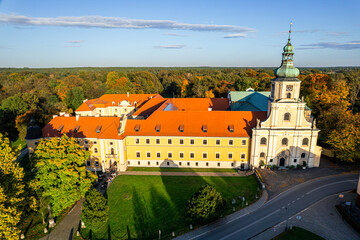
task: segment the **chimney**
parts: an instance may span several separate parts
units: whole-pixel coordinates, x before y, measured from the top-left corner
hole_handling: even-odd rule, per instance
[[[83,103],[89,100],[87,99],[86,99],[82,101],[84,102]]]
[[[212,107],[210,107],[209,106],[208,111],[212,111]]]
[[[127,92],[127,97],[129,97],[129,92]]]
[[[76,116],[76,121],[78,121],[80,116],[78,113]]]
[[[59,115],[53,115],[53,118],[55,118]]]

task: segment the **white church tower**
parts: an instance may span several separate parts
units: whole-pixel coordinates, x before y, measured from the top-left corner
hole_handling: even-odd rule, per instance
[[[300,85],[301,81],[297,78],[299,71],[293,64],[293,47],[290,42],[290,37],[291,31],[290,29],[288,41],[283,49],[281,66],[274,71],[276,77],[271,82],[271,92],[268,102],[267,119],[261,123],[259,119],[257,127],[253,129],[252,136],[251,157],[250,164],[254,167],[258,167],[263,163],[266,165],[276,165],[280,167],[287,167],[301,165],[305,165],[310,168],[319,166],[320,161],[321,149],[317,144],[319,129],[316,128],[315,121],[310,115],[310,110],[306,107],[306,103],[300,98]]]

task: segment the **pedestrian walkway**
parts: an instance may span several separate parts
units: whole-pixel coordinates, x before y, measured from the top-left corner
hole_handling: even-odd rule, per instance
[[[308,208],[288,219],[288,226],[297,226],[312,232],[328,240],[337,240],[360,239],[360,234],[358,233],[350,226],[345,222],[335,208],[335,204],[339,204],[340,200],[337,195],[333,195],[319,201]],[[286,221],[282,222],[250,239],[253,240],[267,240],[273,238],[284,231],[286,227]],[[356,194],[354,193],[344,193],[344,197],[341,201],[354,201]]]
[[[197,229],[182,235],[176,238],[178,240],[187,240],[196,238],[201,236],[219,227],[223,227],[226,224],[236,220],[245,216],[249,214],[258,209],[266,203],[268,196],[267,191],[263,189],[263,193],[261,198],[256,202],[245,208],[241,209],[241,210],[227,216],[207,225],[201,227]]]
[[[124,172],[118,172],[118,175],[137,175],[158,176],[209,176],[230,177],[235,177],[248,176],[253,174],[255,172],[251,171],[247,171],[229,172],[165,172],[139,171],[128,171]]]
[[[73,235],[77,230],[79,225],[82,206],[84,200],[83,198],[78,201],[73,209],[63,218],[61,222],[56,225],[54,230],[44,237],[39,240],[71,240],[73,236]]]

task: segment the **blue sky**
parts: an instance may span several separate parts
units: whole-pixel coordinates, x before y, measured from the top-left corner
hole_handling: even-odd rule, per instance
[[[165,1],[109,0],[100,1],[82,0],[0,0],[0,67],[57,67],[106,66],[152,66],[167,67],[202,66],[225,67],[276,67],[280,65],[282,48],[286,43],[289,24],[292,20],[292,43],[295,51],[294,64],[299,67],[340,66],[360,66],[360,0],[277,1],[259,0],[255,1],[203,0],[181,1],[169,0]]]

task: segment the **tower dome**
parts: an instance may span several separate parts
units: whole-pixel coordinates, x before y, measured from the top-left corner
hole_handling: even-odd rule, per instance
[[[293,55],[294,55],[293,51],[293,47],[290,41],[291,30],[291,26],[290,24],[289,36],[287,44],[284,46],[282,56],[282,62],[280,67],[276,69],[275,69],[274,73],[277,78],[296,78],[299,74],[300,73],[298,69],[294,67],[293,62]]]
[[[30,125],[27,129],[27,133],[25,138],[26,140],[37,139],[42,138],[42,132],[41,127],[38,126],[33,118],[32,117],[30,121]]]

